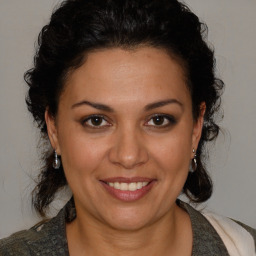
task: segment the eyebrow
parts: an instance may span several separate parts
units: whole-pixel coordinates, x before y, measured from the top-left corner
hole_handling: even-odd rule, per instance
[[[96,109],[101,110],[108,112],[115,112],[113,111],[115,110],[110,107],[106,105],[98,103],[96,103],[88,101],[82,101],[77,103],[76,103],[71,107],[72,109],[83,105],[88,105]]]
[[[87,105],[99,110],[102,110],[108,112],[114,112],[114,109],[106,105],[99,103],[98,103],[87,101],[83,100],[85,101],[81,101],[77,103],[76,103],[71,107],[72,109],[83,105]],[[153,109],[165,106],[169,104],[177,104],[183,107],[183,104],[177,100],[175,99],[169,99],[161,101],[160,101],[148,104],[144,108],[145,111],[149,111]]]
[[[165,100],[156,102],[148,104],[149,105],[146,105],[144,109],[146,110],[144,111],[147,111],[157,108],[168,105],[169,104],[177,104],[181,107],[183,107],[183,104],[179,101],[175,99],[167,99]]]

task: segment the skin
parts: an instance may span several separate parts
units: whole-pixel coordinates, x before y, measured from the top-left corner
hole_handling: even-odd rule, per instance
[[[67,236],[70,255],[191,255],[192,249],[192,232],[190,220],[188,214],[176,205],[175,201],[181,191],[186,180],[191,160],[194,156],[192,150],[197,148],[203,125],[204,103],[198,120],[193,120],[191,96],[187,87],[183,69],[180,64],[163,50],[150,47],[139,47],[134,50],[125,50],[117,48],[107,49],[89,53],[84,64],[70,75],[65,85],[65,89],[60,97],[57,116],[53,118],[46,110],[45,117],[48,129],[48,133],[52,146],[62,158],[62,163],[68,183],[73,193],[77,212],[77,218],[67,226]],[[112,177],[144,177],[156,180],[149,192],[137,201],[125,202],[115,198],[108,193],[100,181]],[[111,108],[111,112],[106,109],[102,110],[81,102],[86,101],[103,104]],[[100,115],[104,118],[95,127],[95,120],[89,119],[90,115]],[[157,102],[162,102],[171,99],[171,102],[147,109],[148,105]],[[154,116],[159,114],[172,117],[170,122],[166,117],[162,117],[158,123]]]

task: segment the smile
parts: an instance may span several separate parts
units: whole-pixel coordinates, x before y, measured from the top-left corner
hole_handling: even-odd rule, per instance
[[[129,179],[123,178],[114,178],[110,180],[104,180],[100,182],[108,193],[109,194],[115,198],[125,202],[130,202],[135,201],[140,199],[150,192],[150,191],[156,182],[156,180],[145,178],[132,178],[134,179],[127,178]]]
[[[116,182],[112,183],[111,182],[107,183],[109,186],[119,190],[126,191],[135,191],[142,188],[143,187],[147,186],[149,182],[137,182],[125,183],[121,182],[123,183]]]

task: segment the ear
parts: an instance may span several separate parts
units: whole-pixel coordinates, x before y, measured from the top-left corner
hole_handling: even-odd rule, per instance
[[[55,118],[50,114],[48,108],[47,108],[45,112],[45,120],[47,127],[48,136],[51,144],[54,150],[56,150],[57,154],[59,155],[61,154],[59,145],[58,140],[58,136],[57,131]]]
[[[204,116],[206,108],[206,106],[205,102],[202,102],[200,105],[200,111],[199,116],[196,122],[194,122],[193,132],[192,137],[192,146],[191,153],[193,149],[194,148],[196,152],[196,150],[201,137],[202,131],[204,120]],[[193,159],[194,155],[194,153],[192,156]]]

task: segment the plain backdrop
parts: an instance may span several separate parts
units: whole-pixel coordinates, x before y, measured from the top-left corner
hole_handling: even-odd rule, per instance
[[[221,124],[223,131],[216,143],[211,146],[209,169],[215,183],[213,197],[204,205],[219,213],[239,220],[256,228],[256,167],[256,86],[255,82],[256,70],[256,0],[185,0],[191,9],[209,26],[209,43],[214,46],[217,60],[217,72],[226,85],[223,101],[224,119]],[[37,36],[42,26],[47,23],[54,6],[61,1],[53,0],[0,0],[0,139],[0,238],[22,229],[29,227],[39,220],[31,208],[30,199],[30,194],[34,184],[33,179],[39,171],[38,141],[39,135],[26,108],[24,99],[27,88],[23,79],[23,73],[32,66],[32,62]],[[67,198],[63,196],[63,200],[58,201],[60,206]]]

